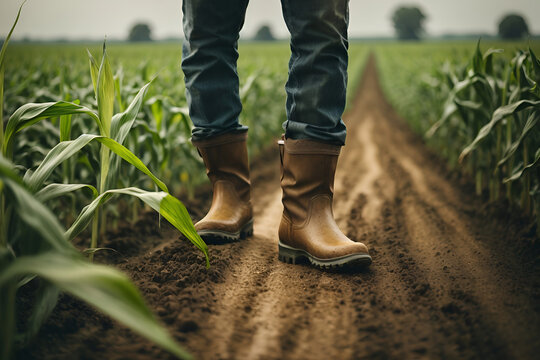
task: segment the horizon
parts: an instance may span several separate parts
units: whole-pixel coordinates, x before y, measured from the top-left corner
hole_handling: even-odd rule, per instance
[[[112,2],[96,0],[90,8],[84,0],[73,0],[66,4],[64,0],[50,0],[46,3],[29,0],[25,5],[16,31],[13,36],[14,41],[22,41],[26,38],[36,42],[55,40],[80,41],[102,41],[105,37],[111,41],[119,41],[126,39],[130,27],[137,22],[149,23],[155,40],[182,38],[180,0],[162,0],[155,5],[139,0],[116,0]],[[450,35],[461,37],[465,35],[496,35],[498,22],[503,15],[510,13],[522,14],[528,23],[531,36],[540,36],[540,18],[527,14],[540,14],[540,3],[529,0],[517,0],[510,4],[503,0],[477,0],[473,2],[466,0],[457,0],[450,4],[442,0],[418,0],[414,3],[405,5],[418,6],[427,16],[425,27],[427,38],[437,38]],[[397,7],[405,4],[400,0],[386,0],[375,3],[356,1],[350,3],[350,19],[349,34],[351,38],[392,38],[394,34],[390,16]],[[245,24],[240,34],[242,40],[250,40],[261,25],[269,25],[275,37],[285,41],[289,36],[283,20],[279,1],[252,0],[248,7]],[[5,1],[0,6],[0,23],[4,24],[0,30],[0,38],[5,38],[14,19],[20,3],[16,1]]]

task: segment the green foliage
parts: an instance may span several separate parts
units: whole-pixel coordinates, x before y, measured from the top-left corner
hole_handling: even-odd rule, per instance
[[[190,358],[189,354],[182,350],[155,318],[144,302],[136,288],[126,276],[113,268],[88,262],[67,240],[61,227],[54,215],[25,188],[25,184],[17,175],[9,162],[0,155],[0,182],[3,196],[7,197],[9,205],[7,210],[11,213],[11,221],[7,230],[8,246],[0,248],[0,302],[0,322],[2,359],[9,358],[15,335],[16,312],[15,303],[17,289],[27,285],[35,277],[39,278],[42,292],[32,310],[26,333],[19,334],[18,339],[28,339],[35,334],[56,303],[59,291],[65,291],[85,301],[181,358]],[[157,208],[161,208],[161,202],[157,202]],[[167,204],[163,208],[167,208],[171,205]]]
[[[383,86],[391,101],[404,118],[408,120],[414,129],[425,136],[427,143],[448,160],[452,167],[460,165],[463,171],[475,179],[477,194],[487,193],[492,201],[505,197],[512,203],[519,204],[525,213],[535,216],[539,221],[540,232],[540,133],[539,129],[540,115],[540,64],[533,49],[540,45],[534,44],[526,50],[514,50],[514,44],[500,43],[482,53],[479,42],[474,50],[470,44],[455,43],[445,49],[441,44],[432,44],[421,47],[416,46],[388,47],[379,46],[377,50],[383,75]],[[400,61],[395,60],[398,50]]]

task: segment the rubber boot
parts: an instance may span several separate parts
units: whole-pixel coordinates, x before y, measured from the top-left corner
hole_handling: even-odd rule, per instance
[[[241,133],[229,133],[202,140],[193,140],[192,142],[197,148],[204,161],[208,176],[213,186],[213,198],[211,207],[206,216],[194,225],[198,233],[205,241],[215,241],[220,242],[241,239],[253,234],[253,212],[250,197],[251,190],[248,158],[246,142],[247,132]]]
[[[325,268],[346,266],[351,267],[364,267],[369,265],[372,261],[367,248],[363,243],[353,241],[344,235],[335,222],[332,209],[334,178],[338,159],[341,147],[316,141],[286,139],[279,142],[282,166],[281,185],[283,192],[282,200],[284,209],[279,229],[279,260],[294,264],[303,259],[307,259],[311,264]]]

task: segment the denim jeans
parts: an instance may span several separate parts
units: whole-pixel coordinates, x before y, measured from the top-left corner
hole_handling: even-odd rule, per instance
[[[289,76],[285,88],[287,95],[286,107],[287,119],[283,124],[286,138],[316,140],[341,145],[345,144],[346,128],[341,117],[345,107],[346,97],[348,54],[348,0],[281,0],[284,19],[291,35],[291,57],[289,63]],[[186,40],[183,45],[182,68],[185,76],[186,94],[190,115],[194,125],[192,136],[197,140],[235,131],[246,131],[247,127],[240,125],[238,119],[242,107],[239,95],[239,82],[237,68],[239,32],[243,26],[248,0],[183,0],[182,8],[184,13],[183,24]]]

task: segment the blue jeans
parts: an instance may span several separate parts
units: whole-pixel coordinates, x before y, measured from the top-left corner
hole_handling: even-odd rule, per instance
[[[291,56],[289,64],[289,76],[285,87],[287,95],[287,119],[283,124],[286,138],[316,140],[341,145],[345,144],[346,128],[341,117],[345,107],[346,97],[348,54],[348,0],[281,0],[284,19],[291,34]],[[243,26],[248,0],[183,0],[183,24],[186,40],[183,45],[182,69],[185,75],[186,95],[191,118],[194,125],[192,137],[198,140],[230,132],[248,130],[237,121],[242,108],[239,96],[239,82],[237,68],[239,32]]]

